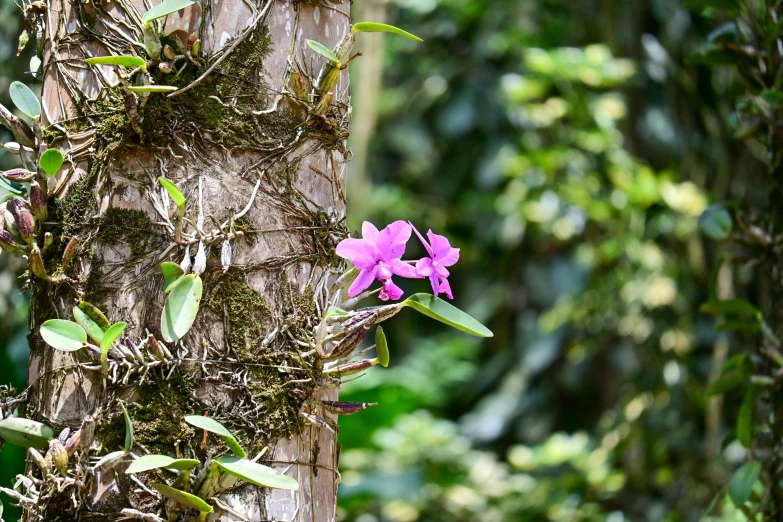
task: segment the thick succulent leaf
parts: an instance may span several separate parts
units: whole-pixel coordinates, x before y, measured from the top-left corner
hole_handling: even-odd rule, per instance
[[[366,22],[357,23],[353,25],[353,33],[364,32],[385,32],[392,33],[406,37],[415,41],[422,42],[422,39],[408,32],[394,26],[382,23]]]
[[[174,183],[163,177],[159,177],[159,181],[164,188],[165,188],[175,205],[179,207],[185,204],[186,200],[184,196],[177,186]]]
[[[320,42],[313,40],[307,40],[306,42],[309,47],[319,54],[323,56],[336,65],[340,65],[339,59],[335,53]]]
[[[39,160],[39,167],[51,176],[54,176],[62,166],[64,162],[64,157],[60,150],[54,148],[50,149],[47,149],[41,156]]]
[[[338,307],[330,306],[327,311],[326,316],[327,318],[332,317],[348,315],[348,312]]]
[[[31,118],[35,118],[41,114],[41,106],[38,98],[32,90],[24,84],[17,81],[15,81],[10,84],[9,93],[13,102],[20,111]]]
[[[136,56],[124,55],[120,55],[118,56],[108,56],[94,57],[85,59],[85,63],[96,65],[116,65],[128,67],[139,67],[146,70],[146,61],[142,58]]]
[[[162,468],[177,470],[182,471],[194,468],[200,464],[200,461],[193,459],[177,459],[163,455],[147,455],[139,458],[132,462],[124,473],[131,474]]]
[[[203,291],[203,283],[196,273],[181,277],[181,282],[177,283],[171,291],[162,312],[161,321],[161,330],[165,341],[173,342],[183,337],[190,329],[197,315]]]
[[[126,89],[132,92],[146,92],[153,93],[168,92],[172,92],[178,90],[178,87],[174,86],[156,85],[145,85],[141,86],[130,86]]]
[[[162,17],[180,10],[195,3],[195,0],[164,0],[163,2],[154,6],[144,14],[143,21],[145,24]]]
[[[28,419],[15,417],[0,420],[0,437],[11,444],[24,447],[45,448],[49,446],[49,441],[55,437],[54,431],[49,427],[39,422]]]
[[[83,310],[77,306],[73,306],[73,310],[74,320],[84,329],[89,337],[99,343],[100,343],[103,338],[105,332],[98,323]]]
[[[164,287],[167,294],[172,288],[170,288],[172,284],[176,282],[184,275],[184,271],[182,269],[178,264],[170,262],[164,262],[161,266],[164,278]]]
[[[481,337],[492,337],[493,333],[474,318],[443,300],[429,294],[414,294],[403,302],[404,306],[410,307],[423,314],[433,319],[437,320],[469,334]]]
[[[163,496],[170,499],[187,508],[195,509],[202,513],[211,513],[214,509],[202,499],[194,495],[171,487],[164,484],[157,483],[153,483],[150,485]]]
[[[274,469],[251,461],[247,459],[234,457],[222,457],[216,461],[219,467],[225,472],[242,480],[258,486],[278,489],[291,490],[297,490],[299,486],[298,482],[294,479],[285,475],[277,473]]]
[[[110,327],[104,334],[100,347],[102,353],[107,353],[110,349],[119,336],[123,333],[127,326],[127,323],[123,322],[118,322]]]
[[[387,368],[390,361],[390,356],[387,342],[385,334],[381,326],[378,326],[376,330],[375,341],[376,347],[376,351],[378,363]]]
[[[80,301],[77,305],[79,309],[86,313],[104,332],[110,328],[111,324],[107,317],[103,313],[100,309],[88,302],[84,301]]]
[[[184,420],[188,423],[196,427],[213,433],[222,437],[234,454],[241,458],[247,457],[247,454],[230,431],[217,421],[208,417],[202,416],[186,416]]]
[[[45,342],[54,348],[59,350],[70,351],[75,351],[83,347],[87,340],[87,335],[84,329],[77,324],[71,321],[57,319],[53,319],[43,323],[40,328],[41,335]]]

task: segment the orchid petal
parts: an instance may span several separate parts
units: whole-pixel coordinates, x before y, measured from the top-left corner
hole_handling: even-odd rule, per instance
[[[429,277],[433,270],[431,265],[432,263],[432,259],[428,257],[424,257],[417,261],[415,269],[418,275],[425,277]]]
[[[376,243],[379,232],[377,228],[370,222],[364,220],[362,227],[362,233],[363,239],[372,244]]]
[[[370,242],[369,244],[366,240],[349,238],[343,240],[337,245],[336,250],[337,255],[350,261],[360,270],[369,269],[376,265],[375,248]]]
[[[433,289],[433,293],[437,298],[440,290],[440,286],[437,275],[434,272],[429,275],[430,281]]]
[[[379,253],[382,260],[388,262],[394,259],[399,259],[405,251],[406,244],[411,234],[411,226],[407,223],[400,220],[389,225],[379,233],[375,245]]]
[[[444,278],[448,277],[450,274],[449,270],[444,266],[442,264],[438,264],[434,269],[435,272],[439,277]]]
[[[389,263],[391,267],[393,273],[399,276],[407,278],[418,278],[422,277],[418,274],[416,267],[397,259],[395,259]]]
[[[361,270],[359,274],[350,287],[348,293],[349,297],[354,297],[358,295],[372,284],[375,278],[377,267]]]
[[[434,255],[433,251],[430,245],[423,237],[411,222],[409,222],[413,230],[416,234],[425,248],[425,249],[430,256],[431,257],[435,256]]]
[[[453,255],[452,250],[457,250],[456,254],[458,259],[459,250],[451,247],[448,239],[444,236],[436,234],[435,235],[430,229],[427,234],[429,239],[433,254],[432,257],[441,263],[448,256]],[[454,262],[456,262],[455,258]]]
[[[394,284],[392,280],[388,278],[388,280],[384,282],[383,289],[380,293],[379,296],[380,299],[385,301],[390,299],[393,300],[397,300],[401,298],[404,292],[401,288]]]
[[[447,280],[444,278],[440,280],[439,291],[445,294],[449,299],[453,299],[452,291],[450,285]]]
[[[457,263],[459,259],[460,253],[460,248],[450,248],[448,252],[443,255],[438,255],[437,260],[440,265],[447,266],[451,266]]]

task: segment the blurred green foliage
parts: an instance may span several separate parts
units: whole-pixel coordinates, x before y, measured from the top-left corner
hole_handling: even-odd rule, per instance
[[[399,218],[448,236],[463,250],[451,279],[457,304],[495,331],[493,340],[479,341],[404,312],[387,326],[393,366],[374,370],[345,387],[342,400],[379,401],[379,406],[341,420],[340,519],[354,522],[655,521],[746,521],[725,496],[725,486],[746,453],[730,434],[742,394],[708,399],[705,391],[736,342],[697,310],[710,296],[711,271],[721,251],[698,231],[698,218],[711,202],[741,197],[753,202],[763,197],[760,162],[733,140],[728,122],[740,89],[735,77],[692,59],[716,25],[715,14],[679,1],[565,0],[399,0],[378,3],[368,0],[354,10],[379,16],[424,38],[423,44],[387,37],[381,54],[369,52],[353,63],[354,127],[368,134],[352,137],[358,160],[351,166],[349,219],[354,230],[366,219],[382,225]],[[13,284],[20,268],[0,257],[0,380],[22,386],[25,372],[25,298]],[[0,0],[0,102],[6,104],[7,84],[23,77],[29,57],[14,57],[21,17],[10,0]],[[0,455],[0,481],[7,484],[14,473],[8,447]],[[369,77],[384,74],[379,92]],[[382,35],[361,35],[368,45]]]

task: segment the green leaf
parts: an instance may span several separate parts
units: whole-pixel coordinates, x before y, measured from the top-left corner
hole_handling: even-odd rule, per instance
[[[175,12],[193,4],[196,3],[196,0],[164,0],[163,2],[157,5],[153,6],[150,10],[146,12],[143,18],[143,22],[146,24],[154,20]]]
[[[737,439],[744,447],[750,449],[754,432],[755,390],[751,385],[746,392],[739,410],[736,429]]]
[[[760,319],[761,315],[760,311],[748,301],[741,299],[730,299],[726,300],[711,300],[704,303],[700,306],[700,312],[709,315],[717,316],[732,315],[748,315]]]
[[[247,454],[230,431],[217,421],[211,418],[203,416],[186,416],[184,420],[188,423],[196,427],[218,435],[223,438],[226,443],[235,455],[240,458],[245,458]]]
[[[392,33],[406,37],[415,41],[422,42],[422,39],[408,32],[394,26],[381,23],[365,22],[355,23],[352,30],[354,33],[363,32],[385,32]]]
[[[37,56],[32,56],[29,62],[29,69],[31,74],[36,78],[40,77],[39,72],[42,64],[41,59]]]
[[[110,328],[111,324],[107,317],[104,315],[100,309],[88,302],[84,301],[80,301],[77,305],[79,309],[86,313],[104,332]]]
[[[156,85],[145,85],[141,86],[130,86],[126,89],[132,92],[148,92],[153,93],[172,92],[178,90],[178,87],[174,86]]]
[[[39,165],[41,169],[45,171],[48,175],[53,176],[57,173],[64,163],[64,157],[60,150],[56,149],[47,149],[41,156],[39,160]]]
[[[150,485],[163,496],[170,499],[187,508],[195,509],[202,513],[211,513],[214,509],[202,499],[194,495],[171,487],[164,484],[157,483],[153,483]]]
[[[85,59],[85,62],[92,65],[115,65],[135,68],[138,67],[146,71],[146,60],[137,56],[125,55],[113,56],[108,56],[94,57]]]
[[[126,432],[124,449],[126,453],[130,453],[132,450],[135,443],[135,436],[133,424],[124,402],[121,400],[118,401],[123,412],[125,422]]]
[[[747,382],[753,371],[753,364],[749,357],[745,354],[739,354],[729,359],[724,365],[721,371],[721,375],[717,380],[710,384],[706,392],[708,396],[723,394],[738,386]]]
[[[192,469],[199,465],[201,461],[194,459],[175,459],[171,457],[163,455],[147,455],[139,458],[132,462],[125,471],[126,474],[132,474],[162,468],[183,471]]]
[[[127,323],[123,322],[118,322],[110,327],[104,334],[100,344],[101,360],[102,371],[104,376],[108,376],[108,355],[111,348],[119,336],[123,333],[127,326]]]
[[[165,188],[175,205],[179,207],[184,205],[186,201],[185,197],[175,184],[163,177],[159,177],[159,181],[164,188]]]
[[[464,332],[481,337],[492,337],[493,333],[479,322],[467,314],[443,300],[429,294],[422,293],[413,295],[401,303],[405,306],[410,307],[419,312],[433,319],[437,320]]]
[[[378,363],[387,368],[390,361],[390,356],[387,342],[385,334],[381,326],[378,326],[376,330],[375,341],[376,347],[376,351]]]
[[[285,475],[277,473],[274,469],[251,461],[247,459],[234,457],[222,457],[216,461],[219,467],[225,472],[242,480],[261,487],[265,487],[288,490],[298,490],[299,486],[298,482],[294,479]]]
[[[171,291],[173,283],[177,282],[184,274],[184,272],[178,264],[170,262],[163,262],[161,266],[164,278],[165,294]]]
[[[729,236],[733,225],[731,216],[727,210],[721,205],[711,205],[703,212],[699,218],[698,223],[699,228],[705,235],[714,240],[722,240]]]
[[[56,349],[66,351],[75,351],[83,347],[87,340],[87,335],[84,329],[77,324],[71,321],[57,319],[53,319],[45,322],[41,325],[40,330],[41,335],[45,342]]]
[[[325,317],[327,318],[331,317],[348,315],[348,312],[340,308],[332,306],[330,306],[327,310],[326,316]]]
[[[739,468],[733,475],[728,487],[729,496],[734,504],[739,508],[742,507],[749,498],[752,490],[760,474],[761,468],[759,462],[748,462]]]
[[[326,58],[330,61],[335,65],[339,67],[341,65],[339,59],[335,53],[331,50],[319,42],[312,40],[307,39],[306,42],[309,47],[319,54]]]
[[[775,108],[779,108],[783,107],[783,92],[775,90],[764,90],[760,95],[762,99],[763,99],[773,107]]]
[[[31,118],[35,118],[41,114],[41,106],[38,98],[32,90],[24,84],[18,81],[15,81],[10,84],[9,93],[13,102],[20,111]]]
[[[81,326],[86,332],[89,337],[99,343],[100,343],[103,338],[105,331],[85,312],[77,306],[73,306],[73,312],[74,318],[77,324]]]
[[[190,274],[182,277],[180,282],[175,285],[169,295],[161,315],[161,330],[165,341],[173,342],[183,337],[190,330],[198,312],[203,290],[203,283],[197,274]]]
[[[12,444],[23,447],[44,448],[48,447],[49,441],[55,437],[54,431],[49,427],[39,422],[28,419],[16,417],[10,417],[0,421],[0,437],[6,441]]]

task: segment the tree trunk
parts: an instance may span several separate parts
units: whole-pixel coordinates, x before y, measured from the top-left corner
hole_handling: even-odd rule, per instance
[[[207,520],[334,521],[339,447],[332,426],[337,422],[315,399],[335,400],[339,383],[326,380],[313,343],[336,275],[345,268],[334,254],[335,243],[346,236],[344,185],[348,118],[347,71],[342,73],[330,104],[314,86],[326,60],[305,45],[308,38],[332,47],[350,32],[348,1],[228,0],[195,4],[160,19],[162,41],[181,53],[172,37],[177,35],[187,48],[190,33],[199,34],[198,65],[186,59],[174,63],[172,72],[148,58],[149,82],[180,87],[175,93],[127,94],[119,84],[132,69],[108,65],[86,66],[84,57],[137,54],[146,57],[141,17],[152,4],[138,0],[98,1],[60,0],[51,2],[46,21],[42,128],[45,142],[67,154],[44,229],[55,237],[44,258],[50,277],[62,274],[68,279],[54,282],[32,277],[30,390],[27,415],[58,429],[78,430],[89,415],[95,419],[95,436],[88,463],[82,454],[79,475],[61,491],[45,482],[34,505],[26,505],[26,520],[112,520],[165,514],[163,500],[148,484],[173,477],[160,471],[132,478],[122,472],[131,459],[95,468],[98,457],[122,449],[126,430],[118,399],[126,402],[135,430],[134,454],[158,453],[207,459],[227,452],[221,439],[211,436],[203,447],[203,432],[184,423],[182,416],[207,414],[230,428],[253,458],[268,447],[260,461],[296,479],[301,487],[295,492],[242,485],[219,495]],[[110,352],[108,380],[87,351],[59,352],[44,344],[38,332],[42,322],[54,318],[71,319],[73,305],[82,300],[99,307],[112,322],[128,322],[123,341]],[[163,344],[159,324],[165,300],[161,261],[197,265],[200,245],[207,251],[203,297],[194,325],[181,340]],[[176,183],[188,200],[182,239],[174,240],[175,207],[156,180],[162,175]],[[63,254],[74,235],[80,238],[72,265],[63,267]],[[296,82],[311,99],[295,101]],[[186,511],[175,520],[196,520],[196,511]]]

